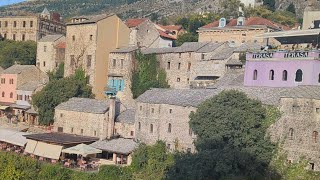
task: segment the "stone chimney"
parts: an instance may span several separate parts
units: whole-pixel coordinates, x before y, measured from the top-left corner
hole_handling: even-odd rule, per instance
[[[109,140],[112,136],[113,138],[114,132],[114,127],[116,111],[116,98],[114,97],[110,97],[109,100],[109,112],[107,128],[108,128],[107,133],[107,137]]]

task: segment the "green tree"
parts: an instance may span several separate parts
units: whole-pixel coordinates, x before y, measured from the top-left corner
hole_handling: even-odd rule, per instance
[[[188,42],[197,42],[198,40],[198,36],[191,33],[185,33],[183,34],[178,36],[178,37],[176,41],[176,46],[181,46],[183,43]]]
[[[17,63],[24,65],[35,65],[36,63],[36,53],[37,47],[35,42],[31,41],[19,41],[3,40],[5,41],[0,41],[0,66],[4,68],[7,68]]]
[[[57,70],[50,72],[48,72],[48,75],[51,82],[51,80],[55,80],[62,79],[64,76],[64,63],[60,63],[62,64],[59,64],[59,66]]]
[[[275,0],[263,0],[263,5],[265,6],[272,11],[275,11]]]
[[[174,161],[173,154],[167,152],[165,143],[161,141],[158,141],[157,143],[151,146],[146,146],[145,144],[141,144],[137,150],[133,153],[133,159],[131,167],[133,169],[134,173],[134,179],[154,179],[156,180],[161,179],[165,179],[167,172],[174,163]]]
[[[32,102],[37,108],[39,113],[39,123],[44,125],[48,125],[53,122],[54,112],[54,108],[61,103],[67,101],[71,98],[74,97],[93,98],[92,89],[87,83],[84,71],[79,69],[75,73],[73,76],[51,81],[40,91],[33,95]]]
[[[260,101],[249,99],[244,93],[234,90],[224,91],[201,104],[195,113],[191,113],[190,118],[190,125],[193,131],[197,136],[195,143],[198,153],[194,155],[178,155],[176,158],[176,167],[170,172],[172,173],[170,177],[180,179],[194,179],[232,179],[236,177],[242,177],[246,179],[260,179],[271,178],[269,166],[275,147],[266,136],[267,127],[265,125],[266,121],[272,121],[266,118],[267,114],[265,108]]]
[[[293,3],[289,3],[291,4],[287,7],[286,11],[290,12],[294,14],[296,14],[296,12],[295,5]]]
[[[160,68],[156,58],[156,55],[154,54],[145,55],[140,52],[136,52],[136,58],[138,62],[138,69],[133,72],[131,89],[133,94],[133,97],[136,98],[151,88],[168,88],[169,86],[166,79],[166,75],[165,71]]]

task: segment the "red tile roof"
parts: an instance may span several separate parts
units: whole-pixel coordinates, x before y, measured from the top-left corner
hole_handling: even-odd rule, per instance
[[[162,31],[158,29],[158,31],[161,37],[163,37],[169,39],[176,40],[176,38],[170,35],[169,35],[163,31]]]
[[[64,49],[66,48],[66,42],[61,42],[55,46],[57,47],[55,48]]]
[[[178,31],[182,29],[182,26],[180,25],[169,25],[165,26],[158,24],[157,25],[166,30],[170,30],[168,31],[173,30],[177,30]]]
[[[245,22],[244,26],[264,25],[265,25],[272,28],[277,29],[290,30],[290,27],[282,25],[278,23],[273,22],[270,20],[264,18],[258,17],[250,17],[246,19]],[[218,27],[219,25],[219,21],[215,21],[202,27],[200,28],[209,28]],[[237,26],[237,19],[231,19],[227,25],[227,27]]]
[[[126,21],[126,25],[130,28],[139,26],[139,25],[147,20],[147,18],[143,18],[141,19],[129,19]]]

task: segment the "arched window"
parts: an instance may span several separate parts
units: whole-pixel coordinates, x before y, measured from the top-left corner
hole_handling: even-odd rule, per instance
[[[141,123],[139,121],[138,125],[138,129],[140,132],[141,128]]]
[[[153,133],[153,124],[150,124],[150,133]]]
[[[286,70],[284,70],[283,73],[282,79],[283,81],[287,81],[287,76],[288,74]]]
[[[10,94],[10,98],[13,98],[13,93],[11,92]]]
[[[5,92],[2,92],[2,97],[5,97]]]
[[[169,123],[168,128],[168,133],[171,133],[171,129],[172,127],[171,123]]]
[[[298,82],[302,82],[303,78],[303,73],[301,69],[298,69],[296,72],[296,76],[295,81]]]
[[[257,80],[258,73],[257,70],[254,70],[253,75],[253,80]]]
[[[318,132],[317,131],[313,131],[312,138],[314,143],[317,143],[318,136]]]
[[[294,132],[293,128],[290,128],[289,131],[289,139],[292,140],[293,138]]]
[[[274,70],[270,70],[269,75],[269,80],[274,80]]]

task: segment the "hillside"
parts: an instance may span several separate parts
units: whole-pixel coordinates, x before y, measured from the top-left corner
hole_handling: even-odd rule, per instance
[[[152,15],[158,17],[189,13],[190,12],[202,12],[207,11],[214,12],[218,12],[222,9],[221,2],[226,0],[29,0],[29,1],[13,5],[0,8],[0,15],[4,16],[7,15],[24,15],[32,13],[39,13],[46,7],[50,10],[60,12],[65,17],[70,17],[80,15],[96,14],[105,12],[108,13],[112,12],[117,14],[124,19],[135,17],[147,17]],[[308,3],[308,1],[300,0],[276,0],[276,9],[286,9],[290,3],[295,3],[297,14],[301,17],[304,9]]]

